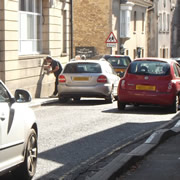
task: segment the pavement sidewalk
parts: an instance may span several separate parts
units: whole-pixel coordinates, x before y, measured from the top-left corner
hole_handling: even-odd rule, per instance
[[[58,98],[54,98],[45,97],[41,98],[34,98],[31,100],[32,101],[28,103],[28,106],[32,108],[35,108],[39,106],[50,104],[56,102],[58,102]]]
[[[94,175],[92,177],[88,177],[85,179],[92,180],[180,180],[180,120],[171,128],[169,129],[160,129],[156,131],[142,144],[130,152],[128,153],[122,153],[111,162]]]
[[[177,135],[172,137],[171,137],[155,149],[141,161],[140,161],[130,168],[130,170],[125,173],[116,180],[180,180],[180,134]]]

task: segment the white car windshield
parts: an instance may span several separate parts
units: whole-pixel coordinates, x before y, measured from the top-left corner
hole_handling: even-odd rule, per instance
[[[7,91],[4,86],[0,83],[0,102],[5,102],[9,101],[9,96]]]

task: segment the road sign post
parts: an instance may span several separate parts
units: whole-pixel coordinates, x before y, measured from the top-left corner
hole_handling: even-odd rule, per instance
[[[107,43],[107,47],[116,47],[116,43]]]
[[[107,45],[107,47],[116,47],[116,45],[118,42],[113,32],[111,32],[107,38],[105,42]]]

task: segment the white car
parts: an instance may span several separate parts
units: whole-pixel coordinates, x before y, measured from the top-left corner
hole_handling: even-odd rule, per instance
[[[15,179],[30,180],[34,176],[36,169],[37,158],[38,146],[37,140],[38,130],[36,120],[34,113],[25,103],[31,101],[31,96],[27,91],[19,89],[15,91],[15,96],[13,96],[2,81],[0,79],[0,177],[6,173],[11,172]]]
[[[107,103],[112,103],[114,98],[116,99],[117,95],[117,89],[120,78],[117,74],[112,67],[110,63],[103,59],[99,59],[101,60],[78,60],[67,63],[59,77],[58,91],[58,95],[60,102],[64,102],[71,98],[75,100],[80,100],[81,97],[96,97],[103,98],[105,99]]]

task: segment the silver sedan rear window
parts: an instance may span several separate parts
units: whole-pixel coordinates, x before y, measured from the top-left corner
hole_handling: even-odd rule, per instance
[[[67,64],[65,68],[63,73],[101,73],[102,71],[100,65],[97,63],[69,63],[71,64]]]

